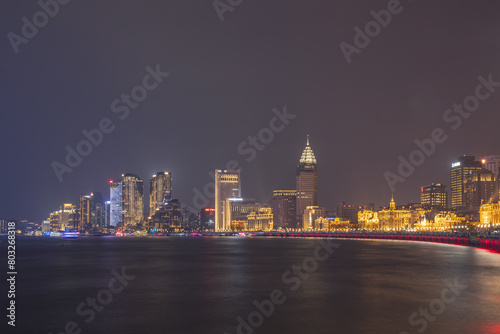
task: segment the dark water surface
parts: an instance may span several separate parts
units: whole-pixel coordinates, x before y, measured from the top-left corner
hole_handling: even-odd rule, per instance
[[[20,238],[17,242],[17,333],[65,333],[65,325],[72,320],[83,333],[238,333],[238,316],[247,320],[252,313],[254,324],[260,324],[254,301],[269,300],[271,291],[278,289],[283,292],[281,305],[274,305],[274,312],[257,328],[240,328],[239,333],[329,333],[415,333],[419,330],[426,333],[500,333],[500,255],[468,247],[396,241],[334,240],[340,247],[323,262],[306,261],[311,273],[299,272],[305,279],[299,279],[296,274],[287,271],[294,265],[301,265],[306,258],[313,257],[319,243],[314,239],[233,238],[210,238],[174,237],[140,238],[83,237],[77,240],[65,240],[46,238]],[[121,273],[123,266],[127,275],[135,276],[121,292],[100,294],[101,301],[108,302],[90,322],[90,307],[85,305],[87,298],[94,298],[114,279],[113,269]],[[435,314],[427,314],[428,320],[417,312],[432,306]],[[444,289],[456,280],[458,295]],[[82,303],[85,316],[78,315],[76,309]],[[325,256],[326,252],[322,247],[316,255]],[[413,326],[408,319],[414,312]],[[114,289],[121,286],[115,282]]]

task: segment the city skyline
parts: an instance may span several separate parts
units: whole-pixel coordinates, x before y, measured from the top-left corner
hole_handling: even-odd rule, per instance
[[[1,216],[34,219],[47,215],[47,209],[64,202],[77,202],[80,193],[105,192],[107,181],[129,171],[145,179],[159,171],[168,170],[176,176],[176,197],[185,203],[193,202],[195,187],[202,191],[214,168],[224,168],[229,160],[239,161],[245,175],[242,186],[249,197],[270,201],[272,196],[271,180],[276,180],[276,188],[294,189],[294,171],[286,168],[296,163],[297,156],[289,152],[300,152],[307,132],[313,137],[315,153],[321,157],[319,204],[329,206],[341,201],[385,203],[392,192],[383,176],[385,171],[397,172],[399,154],[407,158],[415,148],[414,140],[428,138],[435,127],[446,127],[448,139],[403,184],[397,183],[395,195],[404,203],[418,200],[418,188],[432,182],[449,184],[448,172],[439,166],[449,166],[460,154],[483,156],[497,153],[496,143],[479,138],[481,133],[495,133],[500,115],[496,112],[499,97],[496,91],[455,131],[442,119],[445,112],[474,92],[479,75],[499,82],[498,46],[493,42],[500,28],[495,25],[498,3],[485,3],[480,6],[461,0],[436,3],[412,3],[365,49],[348,64],[339,46],[342,41],[352,44],[353,28],[371,18],[370,11],[386,5],[382,3],[331,2],[309,7],[310,12],[304,13],[302,2],[288,1],[286,5],[291,16],[284,22],[278,23],[275,16],[285,4],[273,3],[264,12],[256,5],[245,5],[220,22],[210,3],[200,5],[206,10],[194,11],[188,3],[155,3],[154,9],[131,2],[112,3],[74,4],[62,7],[59,15],[17,54],[12,51],[8,39],[4,38],[2,77],[5,83],[0,120],[0,145],[8,158],[2,166],[0,186],[13,195],[5,197],[0,206]],[[111,119],[113,132],[105,134],[101,143],[59,182],[51,164],[55,161],[65,164],[66,146],[76,149],[77,144],[86,138],[81,131],[99,128],[103,118]],[[110,104],[125,94],[129,94],[157,65],[161,73],[168,73],[136,108],[114,113]],[[129,39],[126,45],[138,45],[141,54],[129,53],[101,39],[91,39],[84,36],[101,36],[101,30],[87,22],[108,22],[109,7],[116,11],[113,21]],[[248,138],[269,127],[275,109],[282,114],[284,106],[295,118],[273,124],[280,129],[262,151],[253,148]],[[11,14],[0,22],[3,31],[19,32],[23,18],[36,10],[28,4],[10,1]],[[18,192],[16,180],[29,179],[31,191]],[[132,15],[139,19],[144,33],[139,33],[126,19]],[[62,29],[74,16],[82,19],[71,24],[69,33]],[[262,23],[255,26],[241,25],[256,18]],[[98,50],[98,54],[87,59],[81,55]],[[174,13],[191,13],[186,21]],[[424,27],[420,21],[432,14]],[[209,49],[202,41],[212,41]],[[468,47],[463,50],[465,35]]]
[[[149,185],[148,189],[145,188],[143,179],[138,175],[131,173],[123,173],[122,178],[127,179],[131,179],[140,181],[140,189],[134,191],[139,191],[140,195],[140,202],[134,210],[138,210],[142,206],[142,218],[138,218],[134,220],[134,225],[141,221],[148,221],[151,210],[151,198],[155,198],[159,195],[154,194],[154,185],[158,178],[164,179],[166,176],[168,180],[160,182],[164,194],[162,195],[165,199],[164,203],[168,203],[168,199],[173,199],[172,194],[173,185],[172,178],[172,172],[156,172],[149,181]],[[479,158],[472,156],[462,155],[452,161],[449,171],[449,183],[429,182],[429,186],[419,186],[420,191],[416,190],[418,196],[415,197],[415,200],[407,202],[399,200],[399,203],[421,203],[421,194],[424,188],[432,186],[436,185],[443,186],[447,193],[446,200],[450,203],[442,209],[454,209],[452,202],[452,178],[453,172],[458,166],[460,161],[474,158],[478,160],[472,162],[479,164],[477,168],[485,170],[499,170],[493,173],[497,176],[497,180],[494,191],[499,192],[499,186],[498,177],[500,169],[498,166],[500,162],[500,155],[490,155]],[[115,214],[116,218],[113,219],[113,211],[126,212],[122,198],[123,186],[123,181],[115,179],[107,183],[108,188],[103,198],[103,202],[109,202],[111,211],[110,220],[111,226],[116,226],[116,222],[122,222],[124,218],[121,213],[118,220],[118,213]],[[351,206],[367,207],[365,204],[374,205],[374,207],[385,208],[388,201],[383,200],[379,203],[375,202],[369,202],[363,203],[342,201],[338,203],[333,203],[325,205],[320,205],[320,207],[324,207],[328,210],[333,210],[339,205],[347,203]],[[299,173],[299,165],[307,162],[316,164],[316,158],[309,143],[309,135],[307,135],[306,143],[306,147],[302,152],[299,163],[296,169],[296,173]],[[236,198],[241,197],[241,183],[244,178],[240,177],[240,170],[228,170],[228,172],[238,173],[238,190],[239,194]],[[279,190],[274,189],[268,201],[257,199],[261,203],[265,203],[273,208],[273,194]],[[199,213],[203,208],[193,208],[190,203],[186,203],[181,200],[180,202],[190,209],[192,213]],[[81,205],[82,198],[90,198],[95,193],[92,191],[87,195],[83,193],[79,196],[76,207],[79,208],[78,203]],[[294,206],[297,211],[297,216],[295,222],[299,227],[303,224],[298,220],[299,215],[299,210],[298,206],[299,198]],[[114,200],[119,201],[121,206],[114,210],[113,205],[118,205],[113,203],[113,194],[120,197]],[[50,216],[36,218],[29,221],[41,222]],[[215,197],[206,206],[215,206]],[[24,217],[7,218],[9,219],[22,220],[27,219]],[[314,202],[311,198],[311,204],[305,205],[316,205],[318,201]],[[82,216],[79,216],[80,226],[83,224]],[[119,195],[116,195],[116,189],[119,185]],[[215,175],[222,170],[215,170]],[[154,208],[161,206],[158,202]],[[273,188],[280,188],[273,185],[269,186]],[[296,185],[299,186],[298,179],[296,179]],[[394,198],[394,193],[391,193],[390,197]],[[62,203],[73,203],[70,201],[65,201]],[[131,222],[127,222],[126,225],[131,225]],[[214,182],[214,189],[216,189],[216,183]],[[101,192],[95,192],[100,196]],[[305,207],[300,211],[304,211]],[[228,224],[224,222],[224,226]],[[134,197],[134,194],[129,195]],[[316,184],[314,187],[318,187]]]

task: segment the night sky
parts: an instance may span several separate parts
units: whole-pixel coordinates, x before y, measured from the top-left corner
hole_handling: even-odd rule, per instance
[[[319,186],[319,204],[333,210],[340,201],[362,205],[373,202],[378,206],[388,205],[392,193],[384,177],[384,171],[397,172],[399,154],[407,157],[416,147],[413,140],[428,138],[434,128],[442,128],[449,137],[405,182],[396,186],[395,197],[397,204],[420,201],[419,187],[434,182],[449,185],[449,170],[452,162],[462,154],[477,155],[500,154],[498,143],[500,87],[455,131],[442,119],[445,111],[474,93],[480,75],[500,80],[500,2],[483,0],[401,1],[402,11],[348,64],[339,46],[341,42],[353,44],[355,26],[363,27],[373,19],[369,11],[387,9],[388,0],[274,1],[245,0],[221,21],[211,1],[73,1],[59,7],[59,12],[26,44],[20,44],[16,55],[7,35],[11,32],[20,35],[24,15],[31,21],[40,7],[36,1],[3,0],[1,13],[0,114],[1,189],[0,218],[43,220],[63,203],[77,203],[80,194],[100,191],[109,198],[108,181],[128,172],[137,174],[145,181],[147,197],[150,176],[158,171],[172,171],[174,198],[193,206],[193,187],[202,190],[214,168],[225,168],[228,161],[236,159],[242,166],[242,195],[262,202],[271,201],[273,189],[295,189],[295,170],[308,134],[318,162]],[[55,161],[65,163],[67,145],[74,148],[84,137],[82,130],[96,129],[103,118],[109,118],[115,128],[71,173],[65,173],[60,183],[51,164]],[[238,145],[270,124],[274,109],[284,110],[297,116],[249,163],[238,151]],[[123,121],[110,107],[113,101],[142,83],[147,67],[156,68],[169,74]]]

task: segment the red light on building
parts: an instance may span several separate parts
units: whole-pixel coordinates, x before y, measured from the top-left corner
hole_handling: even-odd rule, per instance
[[[110,179],[109,184],[113,184],[113,180],[111,180]]]

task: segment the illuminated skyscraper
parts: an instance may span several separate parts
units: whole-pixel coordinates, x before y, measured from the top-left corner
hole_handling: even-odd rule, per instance
[[[237,198],[241,197],[241,193],[240,170],[215,170],[215,231],[227,230],[231,230],[231,226],[226,226],[225,222],[224,211],[224,203],[226,199],[231,198]]]
[[[143,180],[134,174],[128,173],[122,175],[123,220],[124,226],[133,226],[141,223],[144,219],[144,212],[143,197],[144,193]]]
[[[485,156],[482,160],[483,167],[493,172],[495,179],[495,188],[493,198],[494,196],[494,201],[498,201],[500,198],[500,155],[491,155],[489,156]]]
[[[92,213],[91,215],[92,207],[92,197],[89,195],[81,195],[80,197],[79,208],[79,225],[78,229],[80,230],[84,229],[88,229],[92,227]]]
[[[317,162],[312,149],[309,144],[309,136],[307,136],[307,143],[297,166],[296,181],[297,192],[296,213],[298,226],[303,226],[302,222],[304,210],[309,206],[317,206]]]
[[[471,171],[465,176],[464,191],[465,208],[469,212],[479,212],[481,205],[489,202],[493,199],[494,201],[495,181],[494,172],[484,168],[479,170]]]
[[[121,181],[115,181],[111,180],[110,183],[110,227],[116,227],[119,223],[123,222],[123,203],[122,192],[123,186]]]
[[[273,223],[274,229],[285,228],[297,228],[296,219],[297,219],[296,200],[297,202],[296,190],[275,190],[273,193]]]
[[[453,163],[451,169],[451,208],[458,210],[466,210],[465,192],[465,188],[466,176],[473,172],[477,171],[482,169],[482,164],[480,161],[476,161],[474,156],[467,156],[463,155],[465,156],[460,157],[457,162]]]
[[[167,172],[159,172],[153,176],[150,180],[150,193],[149,216],[152,217],[155,213],[158,210],[165,205],[165,203],[172,199],[172,177],[171,173]]]
[[[105,204],[105,222],[104,226],[107,228],[111,227],[110,226],[111,210],[111,201],[106,201]]]

